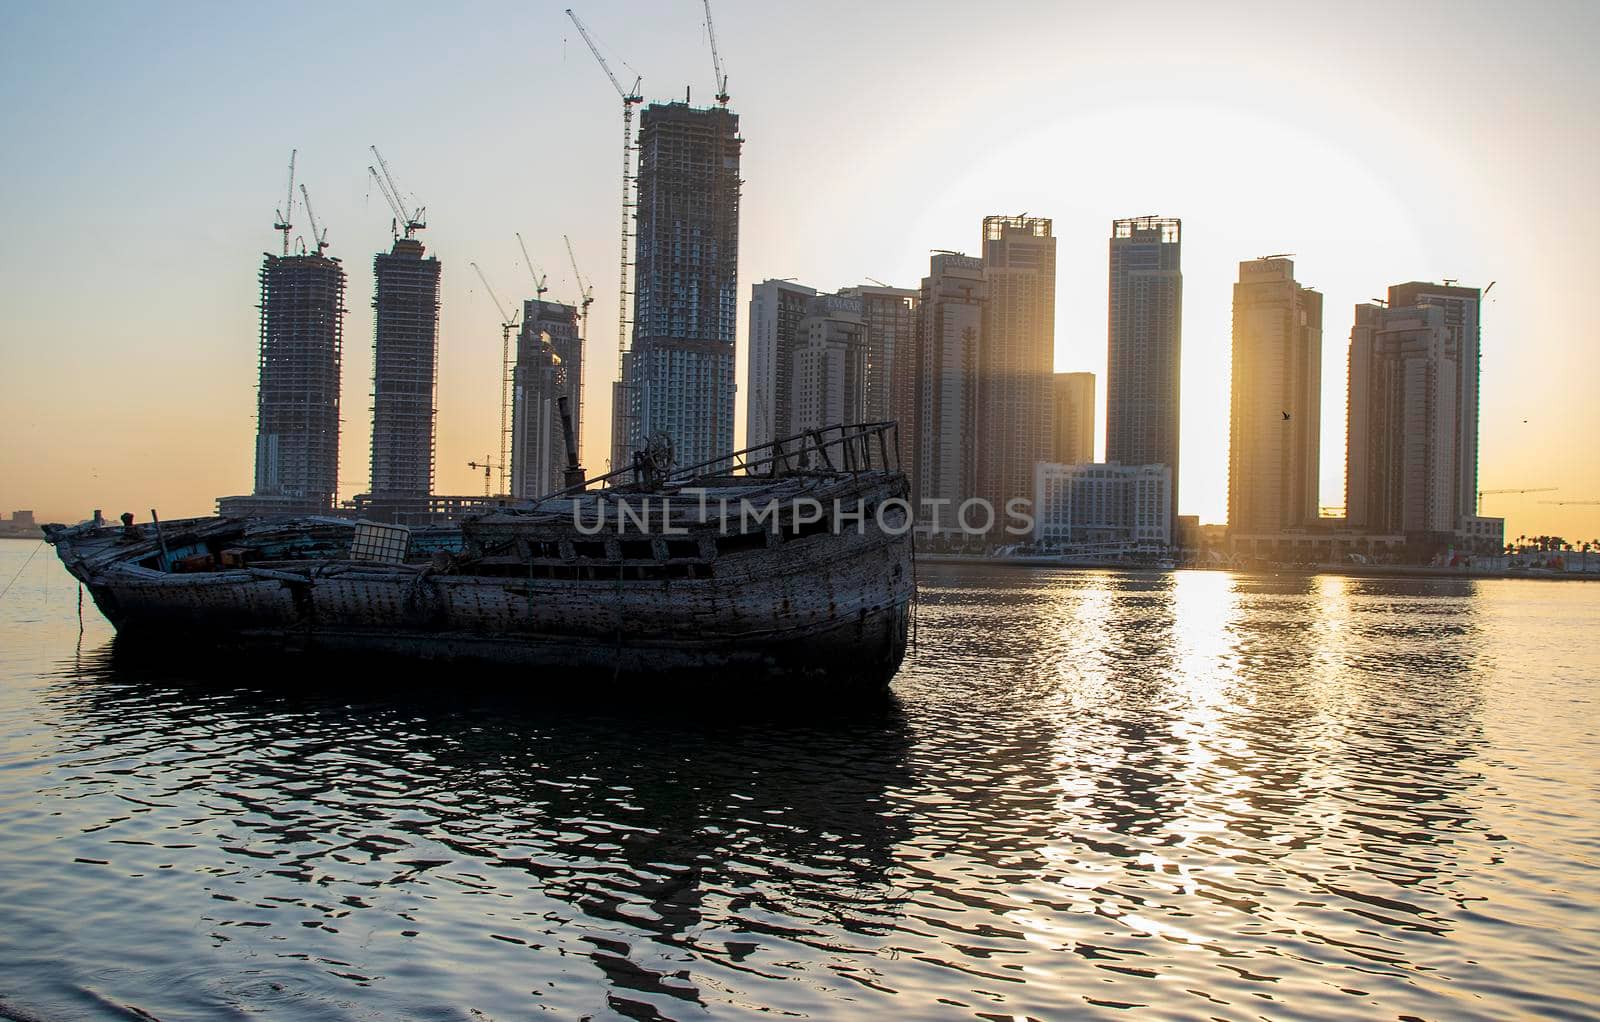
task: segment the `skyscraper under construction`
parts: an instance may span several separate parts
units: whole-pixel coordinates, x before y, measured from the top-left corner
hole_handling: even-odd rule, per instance
[[[441,267],[436,257],[425,257],[422,242],[408,236],[396,238],[391,253],[379,253],[374,260],[375,289],[373,306],[375,313],[373,411],[371,455],[371,493],[376,498],[425,498],[431,495],[434,469],[438,326]]]
[[[319,254],[275,256],[267,253],[260,271],[260,336],[258,414],[254,495],[259,498],[277,498],[286,510],[320,510],[331,508],[338,488],[339,419],[345,274],[338,260]]]
[[[540,300],[524,301],[523,325],[517,341],[516,362],[513,371],[513,410],[510,494],[518,499],[534,499],[561,488],[566,465],[565,444],[558,399],[564,395],[570,397],[574,448],[581,442],[578,394],[581,390],[583,341],[580,335],[578,309],[570,305]]]
[[[614,422],[612,467],[622,468],[646,440],[664,432],[672,440],[677,463],[688,464],[729,453],[733,449],[741,138],[736,115],[723,106],[694,109],[686,102],[652,104],[643,111],[639,136],[633,335],[617,397],[625,406]]]

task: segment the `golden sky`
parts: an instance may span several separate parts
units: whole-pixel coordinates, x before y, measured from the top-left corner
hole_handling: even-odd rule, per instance
[[[1154,213],[1184,218],[1183,511],[1217,522],[1225,516],[1231,283],[1240,259],[1292,251],[1300,280],[1325,293],[1322,504],[1343,503],[1345,349],[1354,305],[1410,278],[1496,285],[1483,315],[1481,486],[1556,486],[1558,493],[1489,498],[1484,513],[1507,515],[1507,532],[1600,538],[1600,508],[1539,503],[1600,498],[1593,294],[1600,134],[1600,76],[1590,50],[1600,25],[1594,4],[917,3],[773,5],[722,1],[714,12],[745,142],[740,274],[740,382],[750,283],[787,276],[827,289],[872,278],[915,287],[934,248],[976,250],[985,213],[1052,216],[1058,240],[1057,368],[1099,372],[1103,454],[1107,236],[1112,218]],[[155,506],[167,517],[210,512],[215,495],[248,492],[252,481],[259,255],[279,242],[271,227],[291,147],[349,279],[340,494],[365,490],[370,426],[371,256],[388,242],[390,213],[365,180],[371,142],[430,213],[423,241],[443,260],[437,490],[480,493],[482,478],[465,464],[497,450],[499,319],[467,263],[476,259],[505,300],[532,290],[512,232],[521,230],[561,300],[575,293],[561,235],[568,234],[596,291],[590,329],[585,465],[603,470],[615,349],[620,104],[556,2],[474,7],[462,13],[433,6],[99,9],[12,6],[0,13],[5,244],[0,250],[0,512],[27,506],[60,520]],[[647,98],[710,100],[712,73],[698,4],[680,0],[646,6],[617,1],[579,8],[620,75],[643,74]]]

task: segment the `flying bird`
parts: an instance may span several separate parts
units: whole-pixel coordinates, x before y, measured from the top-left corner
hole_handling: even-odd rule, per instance
[[[1282,419],[1285,421],[1289,421],[1291,418],[1291,413],[1287,411],[1282,411]]]

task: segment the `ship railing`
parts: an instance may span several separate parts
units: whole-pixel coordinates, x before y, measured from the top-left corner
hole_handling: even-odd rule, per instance
[[[710,476],[735,476],[771,478],[805,474],[857,474],[869,471],[900,471],[900,459],[897,421],[885,421],[827,426],[790,435],[690,465],[658,465],[642,454],[636,456],[636,464],[591,478],[550,495],[561,496],[627,486],[657,489]]]

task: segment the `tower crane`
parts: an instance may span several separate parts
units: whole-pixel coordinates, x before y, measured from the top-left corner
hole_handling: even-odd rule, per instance
[[[563,237],[579,290],[583,318],[586,327],[588,308],[594,300],[592,284],[587,283],[579,270],[569,235],[564,235]]]
[[[1557,488],[1549,487],[1538,487],[1536,488],[1513,488],[1480,490],[1477,495],[1478,499],[1478,514],[1482,513],[1483,497],[1490,495],[1522,494],[1548,492],[1555,492]]]
[[[327,227],[320,227],[314,215],[307,187],[302,183],[300,187],[310,225],[316,255],[321,256],[328,246],[327,237]]]
[[[540,271],[530,258],[524,242],[519,232],[516,232],[516,237],[524,257],[525,264],[533,281],[536,291],[536,298],[541,301],[549,289],[546,285],[547,275]]]
[[[500,488],[502,493],[508,493],[506,485],[507,448],[510,429],[508,424],[509,390],[511,375],[510,342],[510,332],[518,326],[516,313],[508,315],[477,262],[471,262],[471,266],[479,277],[501,317],[502,337],[502,371],[501,376],[502,390],[500,406],[501,419],[500,436]],[[489,466],[485,464],[487,496]]]
[[[1595,506],[1600,505],[1600,500],[1573,500],[1551,501],[1545,500],[1538,503],[1546,505],[1569,506]]]
[[[727,91],[727,77],[723,70],[716,41],[709,0],[703,0],[705,12],[705,20],[714,69],[716,90],[715,97],[721,106],[726,106],[730,98]]]
[[[486,499],[491,497],[490,486],[490,474],[493,467],[486,454],[484,462],[471,460],[467,463],[468,467],[474,469],[482,469],[484,473],[484,495]],[[502,480],[503,482],[504,465],[503,460],[501,464]]]
[[[277,213],[273,228],[282,233],[282,256],[288,256],[290,248],[290,233],[292,229],[291,219],[294,188],[295,167],[297,154],[297,149],[292,149],[288,172],[288,184],[285,204]]]
[[[589,334],[587,327],[590,304],[594,301],[592,284],[585,281],[578,266],[569,236],[563,235],[567,250],[579,291],[579,299],[581,311],[581,326],[580,343],[586,346]],[[576,408],[575,416],[580,434],[582,430],[582,420],[584,403],[581,384],[573,397]]]
[[[376,158],[379,170],[369,165],[369,172],[376,181],[395,215],[396,234],[403,225],[404,237],[412,238],[416,231],[426,227],[425,216],[425,207],[420,205],[408,214],[403,207],[403,193],[398,187],[386,162],[374,145],[369,147]]]
[[[642,77],[637,76],[631,90],[625,90],[609,67],[584,25],[570,7],[566,12],[622,101],[624,130],[621,218],[619,245],[618,381],[614,394],[612,461],[614,466],[620,466],[620,459],[628,438],[629,409],[628,386],[623,370],[627,348],[629,323],[627,303],[630,292],[629,228],[630,210],[634,204],[633,139],[632,126],[634,106],[644,102],[640,89]]]

